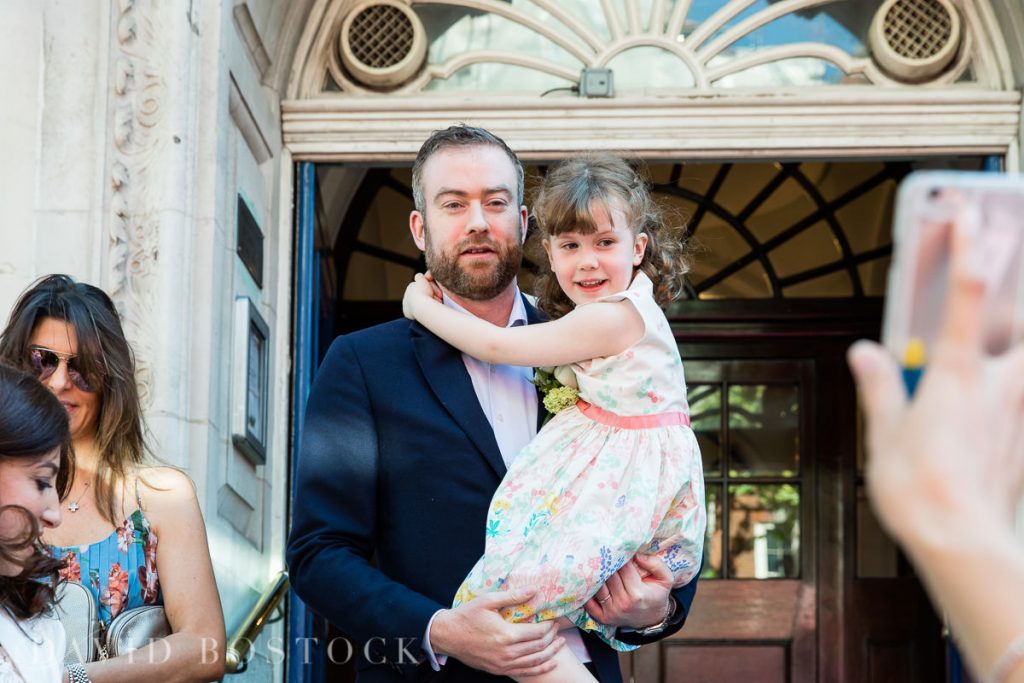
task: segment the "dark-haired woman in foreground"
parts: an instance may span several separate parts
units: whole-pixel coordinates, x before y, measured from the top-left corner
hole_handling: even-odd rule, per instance
[[[61,522],[60,495],[66,490],[69,452],[68,427],[64,412],[58,402],[30,376],[0,363],[0,681],[24,681],[30,683],[55,683],[61,679],[65,637],[63,629],[51,610],[61,562],[38,542],[43,530],[51,530]]]
[[[134,359],[112,302],[102,290],[64,275],[51,275],[38,281],[20,297],[0,338],[0,359],[31,372],[59,399],[68,416],[75,461],[73,484],[62,507],[63,526],[45,531],[44,538],[68,564],[61,575],[84,584],[94,593],[101,622],[105,625],[124,610],[151,604],[163,605],[173,634],[131,654],[70,668],[67,679],[72,683],[158,680],[162,683],[217,680],[223,675],[225,643],[223,618],[208,549],[205,526],[191,479],[178,469],[153,465],[147,456],[140,402],[135,379]]]

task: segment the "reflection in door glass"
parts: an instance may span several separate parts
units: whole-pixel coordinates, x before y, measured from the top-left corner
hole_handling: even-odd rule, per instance
[[[799,468],[799,395],[797,385],[731,385],[728,390],[729,474],[735,477],[766,476],[798,477]]]
[[[722,545],[723,535],[721,495],[721,490],[719,486],[708,486],[705,491],[705,496],[707,516],[707,527],[704,548],[703,568],[701,574],[701,578],[722,578],[722,562],[723,552]]]
[[[691,426],[696,436],[700,448],[705,476],[721,476],[721,387],[717,384],[690,384],[687,389],[688,401],[690,409]]]
[[[735,484],[729,486],[729,555],[728,578],[797,578],[800,574],[799,547],[799,532],[800,491],[798,486],[790,484]]]

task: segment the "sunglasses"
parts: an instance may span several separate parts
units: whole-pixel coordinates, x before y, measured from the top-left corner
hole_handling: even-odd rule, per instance
[[[82,391],[91,393],[95,391],[93,387],[85,378],[84,374],[77,366],[77,355],[69,354],[63,354],[41,347],[31,347],[29,354],[30,361],[40,381],[44,381],[53,375],[59,367],[61,362],[65,362],[68,377],[73,385]]]

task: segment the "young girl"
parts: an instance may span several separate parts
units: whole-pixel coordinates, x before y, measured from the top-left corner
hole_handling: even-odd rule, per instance
[[[557,414],[514,460],[491,503],[487,520],[485,554],[471,571],[455,598],[456,606],[481,593],[513,589],[537,589],[536,598],[504,614],[511,621],[547,620],[564,616],[581,629],[593,631],[613,647],[624,651],[636,648],[615,639],[615,628],[595,622],[583,608],[608,578],[638,553],[659,555],[673,572],[676,588],[692,580],[700,565],[706,523],[701,457],[689,422],[683,366],[668,322],[658,305],[679,296],[686,267],[680,243],[660,234],[660,218],[643,181],[624,160],[607,156],[568,160],[548,171],[536,204],[536,215],[551,269],[539,283],[539,304],[552,322],[505,329],[455,311],[436,301],[430,280],[418,274],[404,296],[405,313],[460,350],[488,362],[526,366],[573,365],[581,400]],[[556,655],[557,668],[550,674],[523,680],[594,680],[565,648]]]

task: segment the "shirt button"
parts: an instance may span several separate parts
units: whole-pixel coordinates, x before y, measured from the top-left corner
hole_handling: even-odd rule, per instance
[[[497,414],[497,420],[500,422],[504,422],[503,415],[499,414],[498,416]]]

